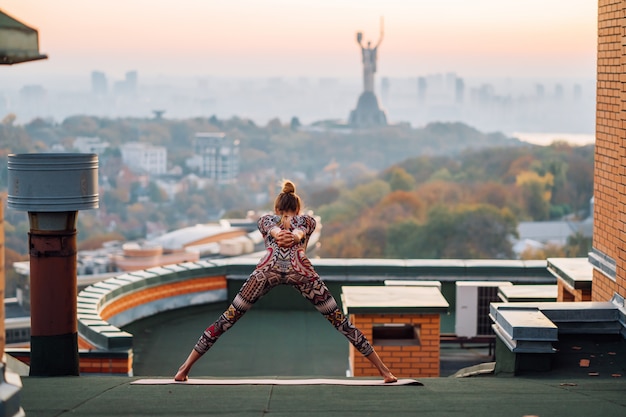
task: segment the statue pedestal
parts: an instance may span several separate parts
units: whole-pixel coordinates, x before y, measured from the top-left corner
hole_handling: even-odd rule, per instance
[[[373,92],[365,91],[360,96],[355,110],[351,111],[349,119],[349,125],[353,127],[360,128],[383,126],[387,125],[386,113],[380,109],[376,95]]]

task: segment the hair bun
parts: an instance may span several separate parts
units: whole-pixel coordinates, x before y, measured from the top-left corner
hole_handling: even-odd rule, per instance
[[[282,192],[287,194],[291,193],[295,193],[295,186],[292,182],[287,180],[288,181],[284,181],[283,185]]]

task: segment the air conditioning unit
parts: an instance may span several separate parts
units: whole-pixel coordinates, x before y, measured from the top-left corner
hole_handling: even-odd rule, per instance
[[[510,282],[502,281],[456,281],[456,287],[455,332],[457,337],[462,337],[471,338],[485,336],[494,334],[491,327],[491,320],[489,316],[489,306],[491,302],[500,302],[498,295],[498,288],[502,286],[509,286],[514,285]]]

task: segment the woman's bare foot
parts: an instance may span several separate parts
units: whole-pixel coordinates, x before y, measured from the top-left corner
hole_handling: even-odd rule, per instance
[[[380,374],[383,378],[385,383],[392,383],[397,382],[397,378],[393,375],[389,369],[382,361],[375,350],[371,354],[366,357],[378,370]]]
[[[187,381],[188,379],[188,371],[184,369],[184,365],[180,367],[174,378],[175,381],[180,381],[178,382]]]
[[[390,372],[387,373],[389,374],[383,375],[384,381],[384,383],[394,383],[398,381],[397,377],[396,377]]]
[[[188,357],[185,361],[179,368],[174,378],[175,381],[188,381],[188,375],[193,365],[201,356],[196,350],[192,350]]]

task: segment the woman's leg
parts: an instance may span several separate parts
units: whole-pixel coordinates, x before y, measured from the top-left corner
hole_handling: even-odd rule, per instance
[[[206,329],[200,337],[187,358],[179,368],[174,378],[177,381],[184,381],[188,379],[188,375],[194,363],[205,353],[210,349],[220,336],[233,326],[252,306],[258,300],[271,289],[267,276],[263,274],[253,273],[250,277],[243,285],[229,307],[220,316],[217,320]]]
[[[323,314],[330,323],[341,333],[348,339],[350,343],[374,365],[384,379],[385,383],[396,382],[397,379],[382,361],[373,347],[362,332],[352,324],[339,308],[334,298],[322,280],[318,278],[315,280],[294,286],[302,295],[312,303],[319,312]]]

